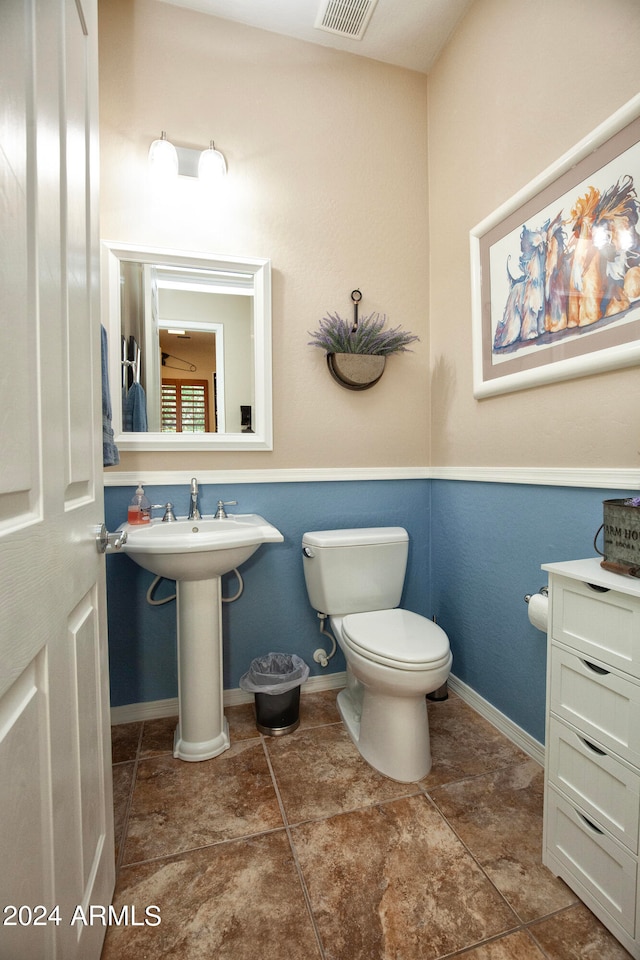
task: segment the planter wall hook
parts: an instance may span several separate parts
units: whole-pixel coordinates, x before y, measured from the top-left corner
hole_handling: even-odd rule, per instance
[[[354,305],[354,319],[352,328],[351,333],[354,334],[356,333],[358,326],[358,306],[362,298],[362,292],[358,289],[354,289],[351,293],[351,299]]]

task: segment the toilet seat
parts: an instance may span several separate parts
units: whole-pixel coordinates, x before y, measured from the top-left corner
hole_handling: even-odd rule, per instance
[[[414,671],[439,668],[449,661],[451,654],[447,635],[438,625],[422,616],[399,608],[346,615],[342,620],[341,626],[343,638],[355,651],[367,659],[401,670]]]

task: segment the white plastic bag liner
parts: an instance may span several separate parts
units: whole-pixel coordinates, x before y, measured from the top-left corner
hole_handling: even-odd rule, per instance
[[[239,679],[239,687],[248,692],[263,694],[281,694],[287,692],[304,683],[308,677],[310,670],[307,664],[298,656],[294,654],[276,653],[272,652],[264,656],[254,659],[251,663],[248,671]]]

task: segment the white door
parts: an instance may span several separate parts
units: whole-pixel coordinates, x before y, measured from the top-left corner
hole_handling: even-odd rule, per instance
[[[104,573],[104,559],[97,554],[94,530],[103,518],[97,196],[97,0],[0,0],[0,834],[0,958],[8,960],[98,960],[105,930],[89,907],[109,903],[114,883]]]

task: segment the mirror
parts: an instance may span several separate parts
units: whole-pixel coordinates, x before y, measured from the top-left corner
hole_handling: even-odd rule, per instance
[[[271,346],[271,280],[269,259],[244,259],[141,247],[102,241],[103,318],[109,332],[109,373],[115,441],[120,450],[272,450]]]

